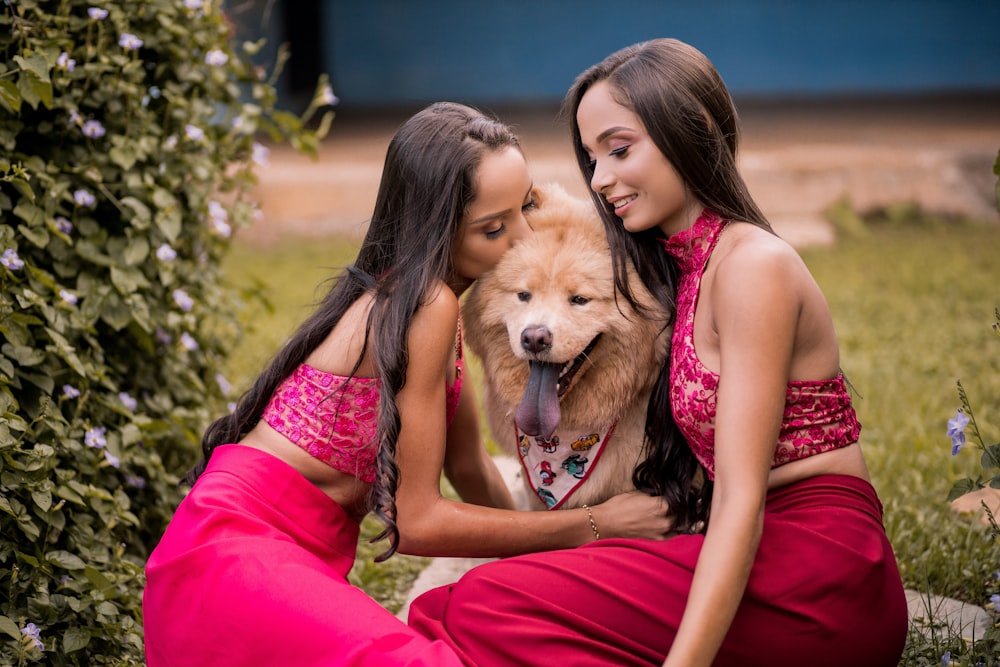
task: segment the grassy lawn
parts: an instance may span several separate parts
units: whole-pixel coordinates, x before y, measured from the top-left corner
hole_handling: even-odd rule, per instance
[[[1000,230],[994,225],[939,221],[902,208],[883,220],[870,220],[862,230],[842,239],[836,247],[807,249],[801,253],[828,297],[840,339],[842,368],[858,393],[856,405],[863,427],[862,440],[875,485],[886,507],[886,524],[906,586],[984,606],[990,594],[1000,592],[1000,543],[986,528],[952,513],[945,498],[958,478],[978,475],[979,454],[972,446],[952,458],[945,425],[959,407],[956,380],[967,389],[982,435],[990,444],[1000,438],[1000,340],[991,329],[995,307],[1000,306]],[[273,309],[251,306],[244,312],[250,329],[233,351],[229,375],[234,387],[242,390],[323,292],[315,287],[352,259],[358,244],[336,239],[290,241],[263,249],[237,243],[227,261],[227,274],[234,285],[264,291]],[[372,549],[363,541],[352,579],[394,612],[425,560],[398,556],[381,565],[371,564]],[[978,643],[972,648],[946,633],[936,633],[932,640],[912,636],[902,665],[938,665],[947,649],[957,665],[993,664],[1000,659],[1000,638]],[[366,524],[366,535],[375,528]]]

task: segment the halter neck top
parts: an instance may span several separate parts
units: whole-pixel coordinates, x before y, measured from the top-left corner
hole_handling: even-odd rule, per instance
[[[370,484],[375,481],[376,435],[381,379],[373,377],[346,377],[326,372],[303,363],[278,386],[262,414],[262,420],[311,455],[335,469]],[[450,427],[456,413],[461,391],[463,368],[461,329],[459,324],[454,382],[446,385],[446,419]]]
[[[664,248],[676,261],[681,271],[675,324],[672,338],[670,380],[670,399],[675,420],[696,457],[705,468],[709,479],[714,480],[714,433],[719,375],[705,367],[698,358],[694,343],[694,321],[702,275],[722,231],[729,222],[707,209],[691,227],[663,240]],[[784,412],[771,468],[817,454],[846,446],[858,441],[861,428],[854,411],[843,374],[838,374],[834,379],[790,381],[787,386]]]

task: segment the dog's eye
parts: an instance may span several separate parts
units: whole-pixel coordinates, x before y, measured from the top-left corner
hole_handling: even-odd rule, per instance
[[[590,298],[578,295],[575,295],[570,298],[570,303],[574,305],[580,305],[578,306],[586,305],[591,300]]]
[[[531,292],[522,291],[517,293],[517,298],[522,302],[526,302],[530,301],[531,297]]]

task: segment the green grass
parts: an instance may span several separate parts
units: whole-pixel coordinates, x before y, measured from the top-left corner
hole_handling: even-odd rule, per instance
[[[834,247],[807,249],[801,253],[828,298],[840,339],[842,368],[857,391],[856,406],[863,426],[862,441],[875,486],[885,506],[887,530],[906,586],[982,606],[999,589],[1000,543],[985,527],[953,514],[945,499],[957,479],[978,474],[978,453],[971,447],[952,458],[945,425],[959,406],[956,382],[960,380],[968,393],[984,438],[991,443],[1000,438],[1000,340],[991,330],[994,308],[1000,305],[1000,230],[996,226],[934,219],[907,208],[898,208],[880,220],[868,220]],[[287,242],[262,250],[237,243],[227,261],[227,272],[234,284],[266,290],[274,311],[251,307],[245,313],[252,328],[233,351],[230,374],[234,387],[244,387],[321,294],[315,286],[353,258],[357,243],[331,239]],[[398,609],[407,588],[427,560],[393,556],[388,563],[373,565],[370,558],[376,551],[363,540],[352,579],[393,612]],[[940,665],[943,652],[950,649],[955,665],[992,664],[1000,659],[1000,636],[971,645],[938,630],[930,640],[912,633],[901,665]],[[364,533],[370,537],[376,527],[365,522]]]

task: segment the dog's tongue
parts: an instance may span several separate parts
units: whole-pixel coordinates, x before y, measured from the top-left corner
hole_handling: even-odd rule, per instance
[[[515,414],[515,424],[526,434],[532,436],[541,436],[547,440],[553,435],[560,421],[560,412],[557,386],[561,365],[531,361],[527,387]]]

